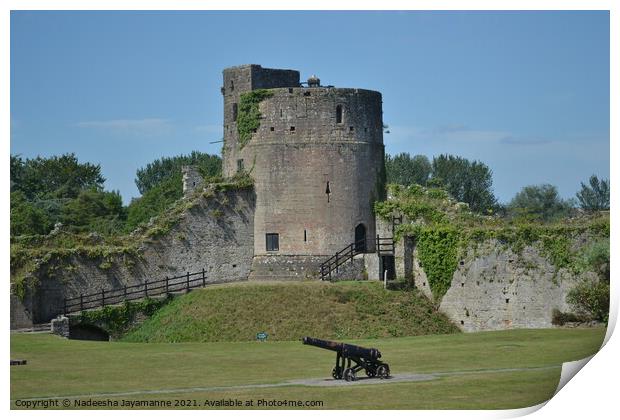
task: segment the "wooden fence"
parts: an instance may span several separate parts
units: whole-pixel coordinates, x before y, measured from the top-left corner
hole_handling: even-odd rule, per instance
[[[118,304],[124,302],[165,295],[172,293],[188,292],[193,289],[198,288],[202,288],[208,285],[225,283],[222,281],[207,281],[205,270],[193,273],[188,272],[184,275],[173,277],[167,277],[161,280],[147,281],[141,284],[134,285],[111,289],[102,289],[98,292],[87,294],[82,294],[78,297],[64,299],[64,313],[67,314],[90,309],[94,309],[109,305]]]

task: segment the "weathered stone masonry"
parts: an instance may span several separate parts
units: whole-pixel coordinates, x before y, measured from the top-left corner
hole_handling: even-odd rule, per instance
[[[381,198],[384,147],[383,142],[382,104],[381,93],[367,90],[320,87],[315,79],[310,87],[301,87],[298,71],[265,69],[256,64],[225,69],[222,92],[224,97],[224,174],[231,177],[241,168],[249,171],[254,180],[257,200],[254,224],[254,261],[251,279],[268,278],[315,278],[318,271],[317,259],[331,255],[354,241],[356,227],[364,232],[367,238],[375,237],[375,221],[372,209],[374,201]],[[260,102],[261,124],[245,147],[240,146],[237,126],[238,106],[241,94],[256,89],[270,89],[271,96]],[[268,243],[277,234],[277,246]],[[373,251],[374,242],[369,241],[369,251]]]
[[[571,312],[571,308],[566,302],[567,293],[583,278],[595,279],[597,274],[590,272],[576,274],[564,268],[558,270],[542,253],[535,244],[526,247],[518,254],[495,240],[488,240],[481,244],[472,244],[455,269],[450,288],[437,304],[440,310],[465,332],[515,328],[551,328],[554,309],[564,312]],[[428,279],[420,262],[413,237],[404,237],[397,243],[395,261],[397,277],[409,280],[432,301],[433,297]],[[376,265],[369,264],[369,258],[366,264],[369,279],[379,279],[379,273]],[[379,231],[382,235],[390,233],[390,225],[382,220],[378,220]]]
[[[11,328],[27,327],[32,323],[48,322],[62,312],[64,299],[94,293],[101,290],[141,284],[148,280],[156,280],[179,275],[186,271],[198,272],[205,268],[207,280],[228,281],[246,281],[251,269],[253,253],[253,228],[255,197],[252,188],[234,191],[220,192],[208,197],[200,195],[192,199],[192,205],[182,214],[178,223],[162,236],[154,238],[146,237],[139,248],[140,258],[121,254],[113,256],[105,265],[101,258],[93,258],[79,253],[41,266],[33,275],[38,279],[38,286],[28,292],[22,304],[15,296],[11,296]],[[50,265],[58,265],[58,270],[50,270]]]

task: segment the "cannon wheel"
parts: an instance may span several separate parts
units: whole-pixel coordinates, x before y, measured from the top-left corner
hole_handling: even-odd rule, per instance
[[[355,372],[352,368],[348,368],[344,370],[344,377],[345,381],[349,382],[354,381],[356,380],[356,376]]]
[[[342,369],[340,366],[337,366],[333,368],[332,373],[332,377],[337,380],[341,379],[343,378],[343,374]]]
[[[374,368],[367,368],[365,371],[366,375],[371,378],[375,377],[377,373],[377,370]]]
[[[390,374],[389,365],[385,364],[380,364],[382,365],[379,365],[376,372],[377,376],[381,379],[385,379],[389,378]]]

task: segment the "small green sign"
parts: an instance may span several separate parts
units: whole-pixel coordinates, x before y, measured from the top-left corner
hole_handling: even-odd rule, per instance
[[[268,335],[266,332],[260,332],[256,334],[256,339],[261,341],[265,341],[267,339]]]

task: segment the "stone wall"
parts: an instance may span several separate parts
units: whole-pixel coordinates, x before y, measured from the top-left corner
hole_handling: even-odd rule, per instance
[[[209,198],[199,195],[181,216],[179,222],[162,237],[145,239],[139,249],[140,258],[135,258],[125,254],[113,255],[107,259],[92,257],[79,253],[67,257],[60,261],[52,261],[41,266],[35,274],[39,284],[24,300],[22,305],[32,309],[30,316],[34,323],[48,322],[63,310],[64,299],[97,292],[103,289],[118,288],[127,285],[138,285],[150,280],[156,280],[205,269],[207,281],[238,281],[247,280],[251,268],[253,253],[253,222],[255,198],[252,188],[238,191],[220,192]],[[11,311],[15,310],[17,320],[18,306],[11,305]]]
[[[395,263],[396,278],[402,279],[413,280],[414,263],[413,259],[414,243],[412,238],[408,237],[402,237],[395,242],[394,264]],[[377,257],[370,256],[366,258],[366,269],[368,273],[368,278],[372,280],[382,280],[384,268]],[[394,225],[392,221],[387,221],[382,218],[377,218],[376,223],[376,234],[383,238],[394,238]]]
[[[10,295],[10,329],[30,328],[33,326],[32,315],[32,309],[30,306],[31,300],[27,300],[27,302],[23,302],[15,295],[12,292]]]
[[[203,189],[204,185],[204,180],[197,167],[195,166],[187,165],[187,166],[181,166],[182,174],[183,196],[187,198],[191,196],[195,191],[199,191]]]
[[[241,94],[256,89],[262,89],[288,87],[299,87],[299,72],[294,70],[271,69],[263,68],[259,65],[252,64],[228,68],[223,71],[223,84],[221,91],[224,101],[224,134],[223,157],[223,174],[227,177],[233,176],[237,171],[237,162],[239,158],[238,135],[236,121],[236,117]]]
[[[330,256],[306,256],[284,255],[266,255],[254,257],[251,271],[248,279],[252,281],[289,280],[315,280],[320,279],[320,265]],[[337,272],[332,272],[332,280],[363,280],[368,278],[365,273],[364,254],[361,254],[354,257],[353,261],[347,262],[340,266]]]
[[[498,330],[512,328],[552,328],[552,313],[555,308],[564,312],[571,310],[566,301],[567,292],[579,281],[579,277],[564,269],[557,270],[541,253],[535,246],[529,246],[518,254],[492,240],[469,250],[466,257],[459,263],[453,276],[451,286],[439,304],[439,309],[464,331]],[[413,255],[413,278],[415,286],[432,299],[432,294],[428,280],[414,250]],[[586,273],[581,276],[592,277],[595,273]]]
[[[377,185],[383,163],[383,149],[381,129],[380,94],[373,92],[361,93],[353,89],[299,88],[277,90],[272,97],[261,102],[260,107],[263,117],[260,128],[240,154],[255,180],[257,199],[255,222],[255,255],[332,255],[355,240],[355,227],[362,224],[369,239],[376,235],[372,204],[378,197]],[[267,233],[277,233],[279,237],[279,250],[268,252],[265,239]],[[336,123],[335,112],[337,103],[342,103],[346,110],[341,124]]]

